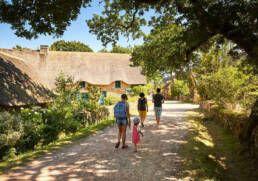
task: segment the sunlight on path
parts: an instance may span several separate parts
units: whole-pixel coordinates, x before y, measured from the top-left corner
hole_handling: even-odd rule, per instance
[[[125,150],[113,148],[116,142],[117,128],[114,126],[101,131],[90,137],[76,142],[60,150],[29,163],[25,166],[11,169],[8,174],[0,176],[0,181],[31,180],[44,180],[49,181],[53,180],[72,181],[122,181],[161,181],[181,180],[179,176],[182,158],[179,152],[179,146],[185,142],[184,137],[188,130],[188,124],[185,118],[186,116],[185,111],[199,107],[197,105],[183,104],[173,101],[167,101],[164,105],[164,110],[162,116],[160,128],[156,127],[153,109],[150,109],[145,125],[143,138],[138,153],[133,153],[133,146],[131,143],[131,130],[128,129],[127,137],[127,141],[129,148]],[[182,180],[190,180],[186,178]]]

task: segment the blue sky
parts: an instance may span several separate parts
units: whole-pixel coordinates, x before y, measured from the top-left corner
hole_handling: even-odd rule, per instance
[[[73,40],[82,42],[88,45],[96,52],[103,48],[101,41],[97,40],[96,36],[90,33],[85,20],[90,18],[95,13],[100,15],[103,8],[99,6],[98,1],[94,1],[94,3],[92,3],[92,7],[86,8],[87,9],[82,9],[80,14],[77,19],[77,20],[72,22],[71,26],[67,27],[67,29],[62,37],[58,38],[54,38],[51,36],[46,36],[42,35],[37,39],[28,40],[24,38],[17,37],[9,24],[0,24],[0,48],[6,48],[10,49],[16,45],[20,45],[23,47],[27,47],[31,49],[38,49],[40,45],[50,45],[54,42],[58,40],[73,41]],[[138,39],[133,41],[132,39],[128,39],[124,37],[120,37],[118,44],[125,47],[137,45],[142,44],[142,39]],[[149,27],[141,27],[145,33],[148,33],[150,29]],[[111,45],[107,45],[107,49],[111,50]]]

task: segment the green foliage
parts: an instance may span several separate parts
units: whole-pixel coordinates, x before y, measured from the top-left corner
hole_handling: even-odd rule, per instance
[[[98,88],[92,87],[90,91],[92,96],[92,100],[89,104],[82,100],[76,99],[76,93],[78,90],[78,86],[74,83],[72,78],[61,73],[56,79],[55,85],[56,83],[55,95],[53,98],[53,102],[49,104],[47,109],[35,108],[22,108],[18,111],[12,114],[7,112],[0,113],[0,159],[3,158],[7,159],[13,156],[14,150],[11,148],[15,148],[15,152],[18,154],[22,153],[28,150],[32,150],[41,144],[46,145],[58,139],[60,135],[64,133],[67,134],[73,133],[81,128],[108,118],[109,114],[108,110],[106,108],[98,106],[96,103],[100,96],[100,91]]]
[[[108,96],[104,98],[104,105],[113,105],[120,101],[120,98],[116,96]]]
[[[146,96],[152,89],[152,88],[150,84],[145,84],[147,85],[141,85],[132,87],[133,95],[135,96],[139,96],[139,95],[142,91]]]
[[[43,131],[44,127],[43,116],[41,111],[37,109],[27,109],[29,108],[24,109],[22,108],[19,115],[21,116],[22,121],[24,129],[24,133],[22,137],[23,138],[19,140],[16,145],[16,148],[18,152],[22,152],[29,149],[33,149],[40,141],[42,139]]]
[[[127,54],[131,54],[133,49],[130,47],[126,48],[121,46],[114,45],[116,46],[113,46],[112,50],[108,51],[108,50],[104,48],[99,51],[99,52],[104,53],[116,53]]]
[[[100,100],[102,94],[101,93],[101,89],[95,86],[91,85],[92,86],[87,87],[87,89],[89,93],[90,98],[90,102],[91,104],[95,104],[96,105]]]
[[[19,139],[23,136],[24,132],[24,128],[20,116],[13,115],[7,112],[0,112],[0,158],[6,154],[12,149]]]
[[[131,54],[132,52],[132,48],[127,48],[119,46],[114,46],[112,50],[111,49],[110,53],[118,53],[127,54]]]
[[[190,90],[189,90],[187,82],[182,80],[174,80],[174,83],[171,84],[170,91],[170,95],[171,97],[180,96],[189,96],[190,94]]]
[[[238,44],[238,46],[246,51],[249,56],[249,63],[257,66],[257,50],[258,46],[257,35],[257,15],[256,11],[258,5],[257,1],[246,1],[234,0],[230,3],[223,3],[219,0],[209,1],[211,0],[202,0],[190,1],[186,0],[174,1],[162,0],[164,1],[144,1],[126,0],[112,1],[109,0],[100,2],[99,6],[105,6],[101,15],[94,14],[92,19],[86,21],[92,33],[96,34],[97,38],[102,41],[104,45],[111,43],[115,44],[120,35],[130,36],[134,39],[145,36],[140,27],[148,25],[155,27],[163,27],[169,24],[173,24],[184,25],[185,29],[182,37],[187,43],[188,47],[186,53],[187,57],[195,50],[205,43],[215,35],[220,34]],[[70,25],[71,21],[76,19],[82,6],[90,5],[91,0],[78,0],[74,2],[68,2],[63,0],[57,1],[49,1],[46,3],[41,3],[34,1],[24,0],[26,1],[18,1],[14,3],[11,1],[0,1],[0,23],[10,23],[17,36],[29,38],[37,38],[39,34],[48,34],[58,36],[62,35],[65,31],[66,27]]]
[[[85,7],[91,0],[85,0],[67,1],[63,0],[55,1],[33,1],[29,0],[17,1],[6,1],[0,0],[0,23],[6,23],[10,24],[12,29],[15,30],[15,34],[20,37],[24,37],[28,39],[37,38],[39,34],[48,35],[52,35],[56,37],[63,35],[64,31],[66,30],[67,26],[71,25],[71,21],[75,20],[80,12],[82,6]]]
[[[225,68],[222,68],[218,70],[218,72],[206,75],[201,75],[199,79],[198,80],[198,89],[201,97],[203,98],[215,100],[219,105],[227,106],[225,105],[229,104],[233,106],[239,103],[246,107],[247,102],[252,104],[253,100],[254,97],[249,95],[251,87],[250,87],[252,83],[251,76],[245,74],[234,67],[229,67]]]
[[[212,1],[206,0],[189,1],[185,0],[177,1],[143,1],[123,0],[121,1],[105,1],[104,8],[105,8],[101,16],[95,14],[92,19],[87,21],[89,27],[91,32],[97,35],[97,38],[101,40],[104,45],[111,43],[115,44],[116,41],[119,40],[119,35],[132,36],[133,38],[137,38],[141,36],[145,36],[140,27],[147,24],[152,26],[155,29],[159,29],[174,24],[179,25],[183,25],[184,29],[181,36],[178,40],[186,43],[186,48],[181,52],[186,59],[190,61],[191,54],[197,49],[204,45],[214,36],[219,34],[226,38],[238,44],[238,51],[239,47],[247,52],[249,56],[248,59],[250,64],[257,65],[257,52],[258,44],[256,32],[257,32],[257,14],[253,12],[257,9],[258,3],[255,1],[247,1],[233,0],[232,3],[223,3],[219,0]],[[154,10],[155,14],[148,13],[150,10]],[[143,16],[146,12],[147,15]]]
[[[146,37],[143,45],[135,48],[132,54],[132,58],[131,60],[135,66],[139,66],[139,65],[143,68],[143,72],[149,77],[153,77],[156,72],[169,72],[179,70],[183,71],[181,70],[189,64],[186,58],[186,54],[187,48],[186,43],[182,40],[183,32],[183,27],[175,25],[171,25],[163,29],[158,28],[154,30]]]
[[[81,52],[93,52],[93,51],[89,46],[84,44],[80,42],[74,41],[67,41],[67,42],[63,40],[59,40],[61,41],[57,41],[52,44],[49,49],[51,51],[64,51]]]
[[[20,46],[21,45],[17,45],[15,46],[11,49],[22,50],[31,50],[29,48]]]
[[[234,109],[238,103],[245,108],[250,108],[256,98],[255,95],[258,91],[257,76],[253,75],[251,71],[248,71],[250,67],[246,66],[244,67],[240,64],[241,60],[234,59],[229,53],[231,49],[232,43],[227,42],[220,46],[215,43],[210,49],[209,51],[203,52],[201,54],[199,61],[195,66],[193,70],[195,72],[195,76],[197,80],[197,88],[199,93],[202,100],[207,100],[211,99],[216,101],[219,105],[228,107]]]

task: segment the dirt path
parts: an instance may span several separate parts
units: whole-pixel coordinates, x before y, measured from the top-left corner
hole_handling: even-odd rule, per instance
[[[185,118],[185,111],[198,107],[195,105],[187,104],[183,104],[173,101],[167,101],[164,105],[163,116],[161,120],[161,127],[156,128],[153,110],[151,109],[145,124],[144,135],[138,153],[133,153],[133,146],[131,143],[131,130],[128,130],[127,141],[129,148],[125,150],[115,148],[117,130],[115,126],[106,129],[90,137],[76,142],[69,146],[31,162],[24,166],[11,169],[8,174],[0,176],[0,181],[29,180],[44,180],[49,181],[53,180],[70,181],[128,181],[155,181],[178,180],[182,158],[179,152],[179,148],[180,144],[184,143],[184,137],[188,130],[188,125]]]

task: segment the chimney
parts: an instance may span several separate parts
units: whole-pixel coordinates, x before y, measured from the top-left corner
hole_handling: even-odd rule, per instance
[[[40,45],[40,55],[47,55],[49,50],[48,45]]]

